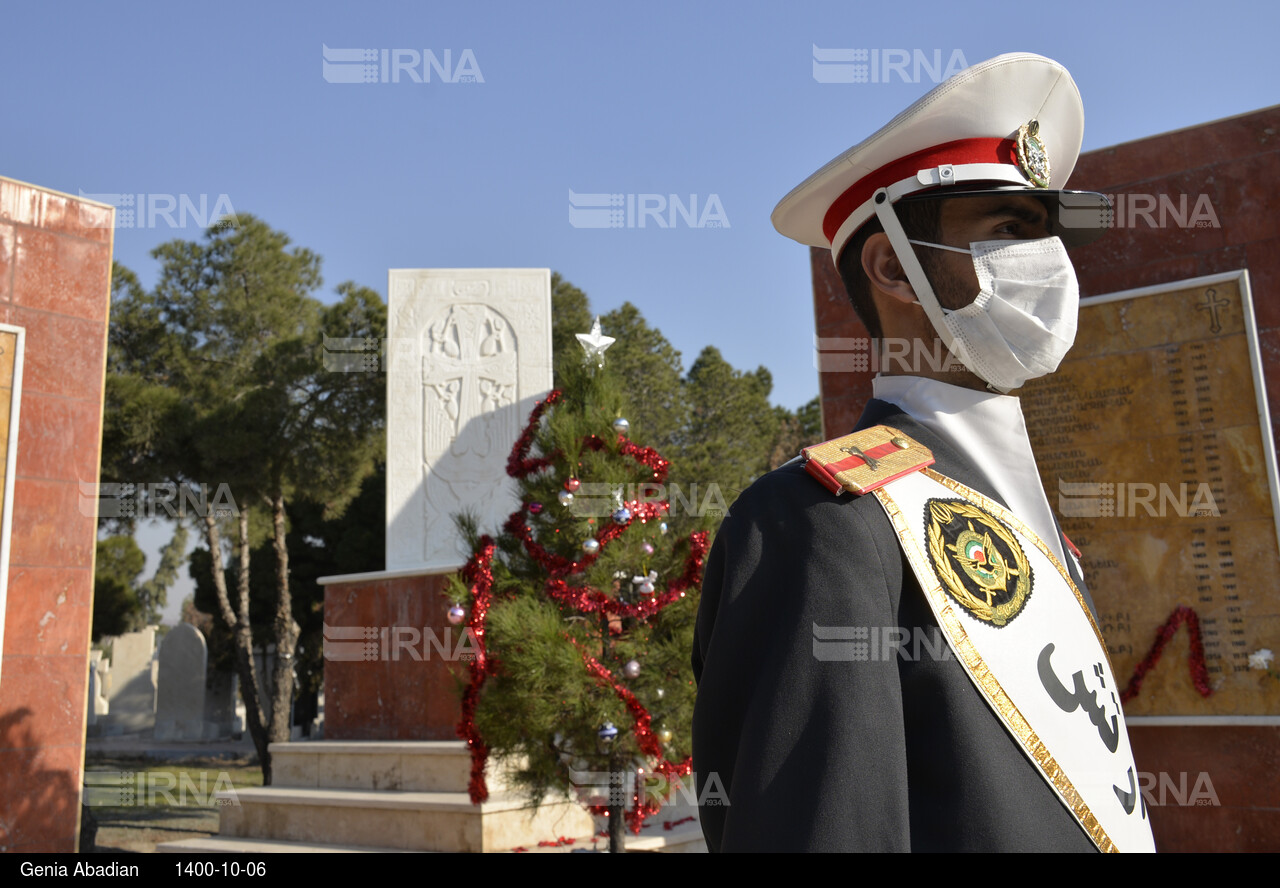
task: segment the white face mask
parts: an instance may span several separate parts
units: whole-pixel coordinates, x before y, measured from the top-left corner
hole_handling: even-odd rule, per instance
[[[970,250],[913,240],[909,243],[971,254],[981,291],[970,305],[958,310],[943,309],[946,326],[952,335],[956,357],[975,374],[1003,393],[1022,386],[1027,380],[1054,372],[1075,340],[1079,303],[1079,289],[1074,268],[1059,237],[1026,241],[997,240],[972,243]]]

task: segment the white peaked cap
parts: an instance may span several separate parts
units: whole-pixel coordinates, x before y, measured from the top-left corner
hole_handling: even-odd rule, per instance
[[[777,231],[806,245],[831,248],[834,259],[857,230],[875,215],[871,196],[886,187],[891,201],[945,187],[955,192],[1011,189],[1055,196],[1046,204],[1064,242],[1070,247],[1096,239],[1110,223],[1110,205],[1103,195],[1062,190],[1076,164],[1083,137],[1084,114],[1081,96],[1068,71],[1056,61],[1031,53],[1011,53],[976,64],[941,83],[875,133],[822,167],[782,199],[771,214]],[[1019,132],[1032,131],[1030,155],[1019,150]],[[1048,168],[1033,155],[1042,148]]]

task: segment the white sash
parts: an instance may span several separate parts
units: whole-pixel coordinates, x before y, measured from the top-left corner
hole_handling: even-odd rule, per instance
[[[1065,568],[1040,538],[1001,505],[929,469],[905,475],[873,491],[890,518],[945,637],[972,681],[1092,840],[1103,851],[1155,851],[1155,847],[1119,702],[1119,691],[1101,634]]]

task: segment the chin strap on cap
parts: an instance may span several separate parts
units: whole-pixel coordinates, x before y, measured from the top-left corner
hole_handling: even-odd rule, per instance
[[[946,348],[972,372],[972,368],[966,360],[967,356],[961,349],[945,321],[945,315],[919,260],[893,208],[888,189],[882,188],[876,191],[872,199],[876,214],[917,296],[918,301]],[[988,382],[987,386],[990,390],[1006,395],[1007,390],[995,387]]]
[[[948,349],[959,358],[954,339],[945,322],[945,316],[928,279],[897,217],[886,188],[881,188],[872,196],[875,212],[917,296],[918,302],[924,309],[932,325]]]

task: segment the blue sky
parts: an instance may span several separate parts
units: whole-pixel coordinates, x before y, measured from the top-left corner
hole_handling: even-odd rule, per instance
[[[970,63],[1009,51],[1038,51],[1070,68],[1086,102],[1085,151],[1254,110],[1280,101],[1275,6],[1223,3],[10,3],[0,33],[0,175],[75,194],[148,194],[144,201],[188,200],[211,211],[223,196],[235,212],[253,213],[324,257],[325,298],[349,278],[385,294],[388,269],[409,267],[552,267],[589,294],[601,312],[631,300],[683,353],[687,367],[704,345],[715,344],[736,367],[766,366],[774,373],[774,402],[795,408],[817,394],[808,250],[776,234],[768,220],[774,204],[810,172],[876,129],[934,85],[926,69],[917,82],[819,83],[813,72],[813,47],[917,51]],[[728,225],[586,228],[570,224],[569,194],[697,195],[695,217],[711,209]],[[173,214],[117,231],[115,257],[152,283],[158,268],[148,254],[158,243],[201,236],[201,213]],[[339,61],[325,79],[321,48],[399,51],[422,80],[424,49],[439,63],[421,83],[404,70],[399,82],[342,83]],[[444,83],[437,68],[475,79]]]

